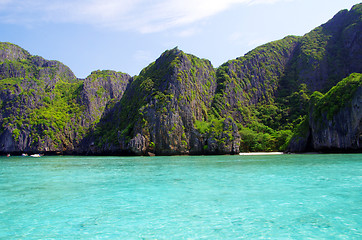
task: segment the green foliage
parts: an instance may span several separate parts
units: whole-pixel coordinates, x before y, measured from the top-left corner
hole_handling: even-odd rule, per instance
[[[300,49],[301,53],[301,57],[305,64],[312,64],[314,68],[316,68],[319,61],[320,61],[324,58],[327,44],[329,39],[331,38],[331,35],[325,33],[323,27],[321,26],[322,27],[318,27],[309,33],[304,36],[301,40],[301,47]]]
[[[207,120],[205,121],[200,121],[196,120],[195,123],[195,127],[201,134],[205,134],[205,133],[209,134],[211,133],[217,136],[223,131],[224,124],[225,118],[216,118],[215,116],[211,115],[209,115]]]
[[[93,80],[91,81],[96,81],[98,79],[106,79],[110,77],[112,77],[114,72],[110,70],[96,70],[98,71],[93,71],[89,77]]]
[[[306,137],[309,131],[309,122],[308,115],[307,115],[303,117],[301,121],[296,127],[294,131],[293,136],[302,137]]]
[[[15,140],[18,141],[20,133],[20,130],[16,128],[17,129],[13,129],[12,134]]]
[[[211,122],[209,121],[200,121],[196,120],[195,123],[195,128],[202,134],[204,134],[210,131]]]
[[[340,27],[340,21],[334,24],[328,23],[315,29],[302,37],[289,36],[281,40],[272,42],[256,48],[242,57],[229,61],[218,68],[215,73],[209,61],[184,53],[176,48],[164,52],[160,58],[145,68],[133,81],[121,100],[110,102],[105,116],[95,129],[96,143],[99,147],[118,143],[121,138],[127,141],[136,133],[149,131],[150,123],[148,117],[152,114],[164,124],[170,115],[179,111],[180,106],[187,105],[197,109],[192,116],[195,127],[203,137],[212,137],[222,144],[234,138],[232,126],[226,124],[230,119],[237,124],[241,138],[240,151],[270,151],[283,150],[291,137],[293,131],[296,136],[305,136],[309,129],[308,112],[313,112],[312,118],[321,119],[325,116],[329,119],[350,103],[357,90],[361,85],[361,74],[353,74],[342,81],[325,94],[318,92],[310,93],[308,86],[315,87],[311,81],[317,75],[328,75],[328,82],[322,92],[325,93],[344,74],[349,62],[345,62],[344,43],[349,40],[333,33],[337,31],[349,36],[358,28],[361,14],[362,4],[357,4],[352,10],[347,20],[346,11],[340,12],[339,18],[335,18],[332,22],[343,18],[346,24]],[[70,79],[68,72],[60,71],[58,62],[53,62],[48,67],[42,66],[43,58],[33,57],[15,45],[0,42],[0,51],[7,51],[15,56],[1,62],[0,90],[7,101],[0,101],[2,122],[1,129],[8,127],[13,130],[13,138],[18,140],[23,130],[32,129],[31,137],[35,144],[44,142],[47,137],[51,139],[59,148],[72,138],[66,134],[72,131],[83,137],[86,130],[78,126],[83,116],[84,107],[79,104],[80,95],[84,84],[76,79]],[[115,80],[117,73],[107,70],[101,71],[93,71],[89,77],[90,81]],[[187,148],[189,134],[180,133],[182,147]],[[102,99],[106,90],[102,87],[98,87],[95,93]],[[178,126],[171,126],[167,129],[171,135],[178,130]],[[216,92],[212,89],[214,78],[217,82]],[[150,142],[150,149],[155,148],[155,142]],[[175,98],[178,105],[172,103]]]
[[[6,52],[5,56],[8,58],[11,58],[14,53],[14,55],[15,57],[21,59],[25,57],[30,56],[29,52],[12,43],[6,42],[0,42],[0,51],[2,51]],[[3,54],[2,58],[4,56]]]
[[[142,83],[141,81],[140,88],[143,90],[148,92],[152,91],[152,90],[154,86],[154,81],[150,78],[146,78]]]
[[[341,81],[329,91],[324,95],[316,90],[310,97],[309,106],[309,113],[302,117],[299,124],[294,128],[293,138],[298,137],[306,138],[310,128],[309,123],[309,118],[310,114],[315,123],[321,123],[323,116],[326,116],[330,121],[334,115],[338,113],[341,109],[351,103],[352,98],[354,97],[358,88],[362,86],[361,78],[362,74],[358,73],[354,73],[349,76]]]
[[[156,115],[162,119],[172,112],[176,111],[175,107],[169,105],[175,97],[179,105],[192,103],[200,105],[202,109],[206,109],[204,98],[210,98],[208,92],[211,85],[206,83],[212,79],[206,79],[204,84],[200,86],[197,78],[197,74],[205,69],[209,69],[211,63],[206,60],[199,59],[194,56],[184,53],[176,48],[163,52],[159,59],[151,64],[141,71],[140,75],[135,78],[129,88],[126,92],[111,114],[104,117],[103,122],[97,126],[97,139],[115,144],[120,138],[128,140],[135,135],[135,126],[142,126],[142,131],[147,131],[148,125],[142,124],[148,110],[155,111]],[[181,94],[177,91],[179,87],[186,88],[185,94]],[[192,67],[185,67],[181,65],[189,61]],[[170,80],[170,77],[175,75],[177,81]],[[117,123],[113,124],[107,123],[114,121],[111,119],[117,119]],[[180,86],[173,86],[173,84],[180,84]],[[138,127],[136,130],[141,131]],[[113,134],[117,132],[121,134]]]
[[[284,59],[288,57],[286,54],[295,45],[299,38],[294,36],[289,36],[281,40],[276,41],[260,46],[246,54],[245,56],[229,61],[218,68],[216,73],[217,79],[217,89],[213,104],[214,109],[222,116],[227,112],[231,112],[244,106],[255,105],[259,103],[263,105],[269,105],[274,103],[274,98],[280,77],[283,75],[285,66],[283,63]],[[233,113],[235,120],[242,121],[241,116],[237,117],[238,112]]]
[[[249,107],[240,107],[239,110],[243,119],[243,124],[238,125],[242,138],[242,142],[240,148],[241,151],[283,151],[286,147],[293,133],[293,130],[304,121],[305,117],[308,112],[308,106],[310,98],[310,94],[305,84],[301,84],[296,91],[289,96],[277,100],[276,103],[270,104],[258,104],[255,108]]]
[[[270,134],[258,133],[248,128],[241,128],[239,132],[241,137],[240,150],[242,152],[246,152],[265,151],[271,151],[269,140],[270,140]]]
[[[262,125],[256,124],[258,125],[251,125],[248,127],[244,127],[241,125],[239,125],[239,132],[241,137],[240,150],[242,152],[270,151],[282,151],[286,148],[286,144],[290,139],[292,134],[291,130],[285,130],[275,131],[269,128]]]
[[[306,84],[300,84],[296,91],[291,93],[289,96],[282,96],[276,99],[276,105],[279,111],[279,116],[277,117],[277,121],[280,129],[287,129],[292,130],[300,123],[302,118],[308,113],[308,109],[311,96],[310,92],[307,88]]]
[[[162,53],[163,63],[158,64],[152,63],[147,67],[141,71],[140,75],[135,78],[130,87],[124,94],[118,105],[116,106],[117,110],[113,112],[113,115],[108,115],[104,117],[103,122],[98,125],[95,131],[96,138],[100,146],[106,142],[116,144],[119,137],[125,138],[128,141],[133,134],[133,131],[136,124],[142,122],[144,113],[148,107],[151,107],[148,103],[150,99],[156,100],[156,106],[152,106],[156,108],[157,111],[164,112],[164,105],[174,96],[166,91],[162,85],[167,76],[172,73],[173,69],[178,63],[178,56],[174,53],[180,50],[175,49]],[[112,124],[112,119],[117,119],[118,124]],[[120,134],[116,135],[118,131]]]
[[[103,97],[103,96],[106,92],[106,90],[101,86],[97,89],[96,93],[99,98]]]
[[[23,121],[31,126],[44,126],[48,130],[39,133],[39,137],[43,138],[47,136],[53,139],[60,134],[66,132],[69,127],[77,128],[76,122],[81,118],[83,108],[76,102],[82,82],[74,83],[70,83],[59,81],[55,86],[52,94],[44,97],[43,100],[44,105],[29,112],[27,118],[23,119]]]
[[[21,87],[21,82],[25,80],[23,78],[13,77],[12,78],[8,78],[2,79],[0,81],[0,91],[7,90],[11,91],[11,93],[15,93],[16,89],[23,90]]]
[[[313,109],[313,119],[321,119],[322,114],[326,113],[327,119],[331,120],[335,114],[339,112],[339,110],[351,103],[351,101],[355,94],[358,88],[362,86],[361,73],[354,73],[349,76],[341,81],[329,91],[324,95],[318,92],[313,93],[311,101],[311,106]]]
[[[26,129],[31,131],[30,137],[33,139],[33,144],[43,143],[46,138],[50,139],[57,146],[62,143],[66,144],[70,141],[66,134],[72,129],[77,131],[78,135],[82,135],[83,131],[77,124],[81,118],[84,107],[80,106],[77,100],[82,89],[83,85],[82,81],[72,79],[62,70],[59,62],[53,61],[45,68],[34,64],[33,61],[46,61],[39,57],[32,57],[27,52],[23,52],[27,58],[15,60],[6,60],[1,63],[3,68],[11,69],[18,77],[8,77],[13,73],[4,71],[0,81],[0,90],[9,94],[6,102],[3,102],[0,110],[3,117],[2,126],[2,130],[7,126],[13,129],[12,134],[17,142],[22,131]]]

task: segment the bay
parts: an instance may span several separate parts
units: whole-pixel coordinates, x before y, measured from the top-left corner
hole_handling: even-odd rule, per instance
[[[311,155],[238,156],[183,156],[161,157],[117,157],[45,156],[40,158],[20,157],[0,157],[0,239],[261,239],[362,239],[362,154],[331,154]]]

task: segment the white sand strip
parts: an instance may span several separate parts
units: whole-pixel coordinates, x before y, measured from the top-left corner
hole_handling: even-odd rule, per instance
[[[247,156],[254,155],[279,155],[284,153],[282,152],[250,152],[246,153],[242,152],[244,153],[239,153],[239,155],[249,155]]]

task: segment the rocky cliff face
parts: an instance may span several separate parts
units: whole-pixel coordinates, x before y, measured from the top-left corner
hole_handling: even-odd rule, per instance
[[[120,151],[130,151],[135,154],[145,154],[150,151],[159,154],[183,154],[199,152],[203,145],[194,126],[196,120],[200,120],[204,118],[213,98],[216,86],[215,72],[210,62],[185,53],[176,48],[165,52],[153,63],[143,70],[126,91],[124,96],[120,102],[114,106],[104,118],[98,128],[99,133],[110,132],[107,142],[101,142],[100,147],[109,146],[109,149],[100,149],[96,151],[110,151],[118,145]],[[97,140],[104,141],[103,134]]]
[[[8,61],[14,61],[25,60],[30,57],[30,53],[25,50],[21,48],[20,48],[14,44],[8,43],[1,43],[0,48],[0,60],[1,62]]]
[[[83,84],[83,88],[80,95],[79,102],[82,106],[83,104],[86,108],[85,113],[85,118],[91,123],[97,123],[102,115],[105,109],[107,104],[111,101],[118,101],[122,98],[123,94],[128,86],[132,82],[132,78],[128,74],[107,70],[102,71],[98,70],[93,72],[84,80]]]
[[[150,141],[154,143],[153,151],[157,153],[170,154],[181,154],[199,151],[202,145],[198,140],[194,125],[196,120],[201,120],[206,114],[207,109],[209,108],[216,88],[215,72],[210,62],[185,53],[177,49],[166,52],[153,65],[140,75],[140,81],[148,80],[155,76],[154,81],[155,85],[152,94],[155,98],[150,98],[143,111],[146,122],[146,133],[148,130]],[[158,75],[153,75],[155,70],[160,68],[165,64],[170,69],[169,73],[158,79]],[[168,61],[164,58],[170,58]]]
[[[360,143],[362,139],[362,87],[359,87],[350,103],[342,109],[329,120],[324,114],[320,122],[312,120],[310,124],[311,128],[313,149],[320,151],[359,151],[362,147]]]
[[[60,62],[46,60],[38,56],[33,56],[23,49],[11,43],[0,43],[0,152],[36,152],[40,151],[87,154],[131,154],[146,155],[150,153],[166,155],[183,154],[233,154],[241,151],[271,151],[282,150],[295,127],[301,122],[296,135],[290,142],[289,151],[323,150],[360,151],[360,87],[353,94],[339,85],[331,89],[335,99],[343,99],[352,104],[340,106],[339,101],[332,105],[326,104],[333,101],[332,94],[322,95],[345,77],[353,72],[362,73],[361,30],[362,3],[349,10],[340,11],[332,20],[301,37],[292,36],[260,46],[242,57],[229,61],[215,70],[209,61],[183,52],[176,48],[165,52],[135,77],[115,71],[94,71],[85,79],[77,79],[69,68]],[[360,80],[351,80],[353,86],[360,84]],[[310,102],[313,110],[308,111],[307,107]],[[323,92],[311,94],[315,90]],[[330,111],[324,107],[330,106]]]
[[[317,92],[313,94],[309,115],[300,128],[298,133],[293,137],[287,151],[295,152],[314,151],[334,151],[357,152],[362,149],[360,142],[362,138],[362,114],[361,110],[362,104],[362,74],[354,73],[340,82],[328,92],[324,95]]]
[[[281,93],[284,97],[294,86],[298,86],[302,83],[305,83],[310,91],[318,91],[327,92],[330,88],[338,83],[342,79],[354,72],[361,72],[362,52],[361,42],[362,38],[362,23],[361,19],[362,9],[362,5],[358,4],[349,11],[343,10],[338,13],[329,21],[301,37],[294,51],[292,58],[286,67],[285,77],[281,79],[281,89],[287,92]]]
[[[127,75],[108,71],[103,74],[96,72],[85,80],[77,79],[73,73],[68,67],[57,61],[49,61],[37,56],[33,56],[23,49],[15,45],[1,42],[0,47],[0,101],[1,105],[0,118],[1,125],[0,142],[0,152],[34,152],[43,151],[56,152],[73,151],[80,141],[91,127],[99,120],[108,101],[119,98],[122,94],[131,78]]]
[[[97,128],[95,141],[97,146],[92,148],[92,153],[116,152],[136,154],[143,154],[152,153],[164,155],[185,154],[216,154],[239,153],[240,136],[235,122],[231,118],[215,120],[213,128],[215,131],[206,133],[199,130],[197,124],[206,120],[213,101],[217,85],[215,71],[210,62],[185,53],[176,48],[165,52],[153,63],[143,70],[126,91],[121,101],[109,109],[109,113],[103,118]]]
[[[32,56],[26,51],[15,45],[7,43],[0,43],[1,58],[0,67],[0,87],[2,90],[0,94],[1,109],[0,114],[0,119],[2,123],[2,129],[0,137],[0,149],[7,152],[18,151],[31,151],[39,147],[45,150],[50,150],[49,141],[53,141],[48,138],[41,139],[39,138],[48,127],[44,125],[45,116],[37,113],[37,111],[45,110],[47,104],[54,96],[51,92],[60,80],[70,81],[76,78],[70,69],[57,61],[49,61],[37,56]]]
[[[294,36],[290,36],[281,40],[269,43],[259,47],[242,57],[230,61],[222,65],[217,71],[218,89],[216,97],[214,101],[214,106],[222,116],[232,115],[235,120],[239,121],[243,120],[239,109],[244,106],[256,105],[260,103],[269,104],[273,102],[279,85],[279,82],[285,71],[286,66],[291,58],[299,38]]]

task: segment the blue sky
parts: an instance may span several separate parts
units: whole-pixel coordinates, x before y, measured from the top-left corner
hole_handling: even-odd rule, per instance
[[[280,39],[288,35],[303,35],[318,26],[326,22],[342,9],[349,9],[360,1],[350,0],[51,0],[0,0],[0,41],[14,43],[24,48],[34,55],[38,55],[50,60],[59,60],[71,68],[77,77],[84,78],[95,70],[109,69],[124,72],[132,75],[138,75],[140,71],[150,63],[158,58],[161,53],[176,46],[183,51],[211,61],[215,68],[228,60],[241,56],[256,47],[267,42]]]

